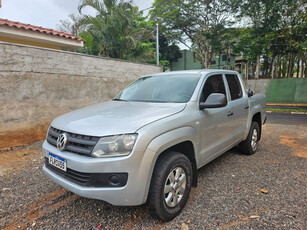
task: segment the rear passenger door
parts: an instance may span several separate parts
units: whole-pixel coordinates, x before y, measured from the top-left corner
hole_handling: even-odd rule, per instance
[[[229,111],[228,115],[229,119],[229,125],[231,126],[232,132],[232,142],[234,143],[240,141],[244,136],[246,129],[249,108],[248,99],[247,95],[243,91],[242,83],[241,82],[236,74],[225,74],[226,80],[228,84],[229,99],[228,103],[229,107]]]

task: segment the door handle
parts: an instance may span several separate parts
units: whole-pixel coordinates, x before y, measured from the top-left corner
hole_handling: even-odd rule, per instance
[[[244,108],[245,110],[250,108],[249,107],[247,104]]]
[[[233,115],[233,112],[229,111],[227,115],[229,117]]]

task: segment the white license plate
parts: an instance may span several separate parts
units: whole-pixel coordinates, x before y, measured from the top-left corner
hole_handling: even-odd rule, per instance
[[[49,163],[50,164],[66,172],[66,160],[58,156],[51,153],[49,153],[48,161]]]

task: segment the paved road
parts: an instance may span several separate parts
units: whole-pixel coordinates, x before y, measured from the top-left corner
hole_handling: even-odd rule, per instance
[[[268,124],[275,124],[292,125],[300,125],[307,124],[307,114],[299,114],[281,113],[267,113],[268,116],[267,121]]]

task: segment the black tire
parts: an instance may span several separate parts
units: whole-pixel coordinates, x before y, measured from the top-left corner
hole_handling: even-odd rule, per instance
[[[258,144],[260,132],[260,129],[258,123],[253,121],[251,125],[250,130],[246,139],[239,144],[240,150],[243,154],[250,155],[254,154],[257,150],[258,148]]]
[[[191,164],[189,160],[186,156],[181,153],[175,152],[169,152],[159,158],[155,166],[153,174],[148,198],[148,202],[151,208],[150,210],[152,215],[155,217],[157,217],[163,221],[169,221],[176,217],[181,211],[184,207],[186,203],[190,193],[192,181],[192,169]],[[170,192],[166,192],[167,190],[171,190]],[[185,183],[184,180],[184,176],[185,174]],[[174,182],[173,184],[172,179]]]

